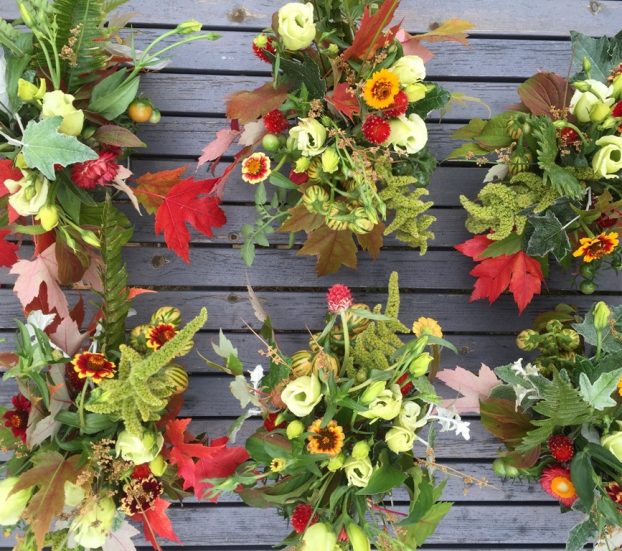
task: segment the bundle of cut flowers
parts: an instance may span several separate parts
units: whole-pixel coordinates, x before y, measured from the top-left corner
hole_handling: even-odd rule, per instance
[[[609,307],[603,302],[598,302],[582,320],[570,306],[560,304],[554,312],[543,314],[537,319],[533,329],[522,331],[517,338],[518,347],[529,354],[537,354],[530,364],[522,360],[495,369],[487,391],[482,393],[479,406],[483,426],[503,442],[506,448],[494,463],[494,470],[502,476],[538,479],[544,491],[559,501],[563,511],[571,510],[583,513],[585,517],[570,533],[567,550],[581,550],[588,541],[599,540],[597,548],[602,550],[618,548],[621,542],[614,544],[622,527],[622,366],[622,306]]]
[[[618,272],[622,267],[622,251],[619,234],[622,223],[622,74],[621,35],[596,39],[573,32],[572,45],[575,66],[581,71],[569,80],[553,73],[538,73],[519,87],[520,104],[488,121],[475,119],[454,134],[457,139],[469,140],[452,154],[453,158],[475,159],[484,165],[493,151],[498,161],[489,172],[476,201],[461,196],[461,201],[468,214],[466,226],[476,236],[456,248],[477,263],[470,275],[478,277],[471,300],[486,298],[493,303],[507,288],[513,295],[521,312],[538,293],[551,265],[558,264],[566,268],[577,262],[575,274],[581,276],[580,290],[589,295],[597,289],[597,274],[610,268]]]
[[[58,551],[100,549],[107,551],[135,548],[131,538],[139,533],[132,523],[142,526],[146,540],[159,550],[158,538],[179,541],[167,513],[171,500],[180,500],[191,492],[200,500],[209,486],[200,481],[230,467],[230,472],[248,458],[244,448],[225,448],[227,438],[208,441],[206,437],[196,438],[188,431],[189,419],[176,419],[189,380],[185,369],[175,360],[193,350],[193,336],[207,319],[206,311],[182,327],[179,309],[163,306],[154,313],[149,323],[135,328],[126,344],[123,329],[98,315],[90,325],[92,330],[83,334],[77,329],[81,319],[62,318],[32,309],[25,323],[20,323],[15,354],[3,354],[4,380],[14,380],[19,390],[8,407],[1,409],[4,428],[0,431],[1,447],[12,456],[1,466],[4,475],[0,485],[0,524],[8,535],[15,535],[15,551],[34,551],[49,547]]]
[[[145,182],[133,188],[127,184],[132,172],[124,164],[131,149],[147,147],[134,133],[137,123],[157,123],[161,116],[148,99],[139,95],[141,73],[165,67],[167,53],[173,48],[192,41],[218,38],[212,34],[200,32],[201,23],[188,21],[161,35],[142,50],[136,48],[132,31],[120,36],[129,19],[126,15],[111,15],[110,10],[125,1],[106,2],[102,0],[17,0],[21,18],[10,23],[0,19],[0,199],[0,266],[12,266],[17,260],[18,244],[6,240],[8,235],[33,236],[37,252],[41,252],[54,242],[61,283],[76,283],[88,268],[101,243],[92,228],[100,225],[104,197],[107,192],[131,199],[137,209],[139,199],[151,214],[157,211],[155,229],[157,234],[163,233],[168,245],[187,260],[188,223],[210,236],[212,226],[220,226],[225,222],[218,198],[211,196],[209,183],[177,178],[160,179],[160,186],[155,190]],[[187,211],[190,206],[204,209],[205,216],[199,221]]]
[[[439,424],[441,432],[450,431],[469,439],[469,426],[454,411],[444,408],[425,374],[436,369],[440,347],[454,348],[442,338],[441,328],[433,318],[418,318],[411,329],[398,320],[400,302],[397,273],[391,275],[386,310],[355,303],[347,286],[334,285],[327,294],[328,310],[324,331],[311,335],[309,347],[290,356],[284,353],[275,342],[269,318],[261,332],[270,366],[265,374],[260,365],[245,379],[235,348],[223,335],[215,351],[228,361],[222,369],[237,376],[231,390],[244,406],[252,405],[241,419],[261,413],[264,425],[245,442],[250,458],[228,479],[211,480],[213,493],[235,489],[246,503],[259,508],[275,507],[291,524],[292,531],[283,543],[305,551],[328,550],[369,550],[372,544],[378,549],[415,549],[425,541],[452,506],[440,500],[444,483],[436,484],[433,473],[434,422]],[[410,503],[396,511],[384,502],[392,496]],[[422,445],[423,460],[414,455],[413,445]]]
[[[450,20],[428,33],[412,37],[400,28],[400,23],[390,26],[400,0],[335,2],[320,0],[305,3],[292,2],[285,5],[272,17],[273,25],[255,38],[252,45],[255,55],[272,66],[273,80],[255,90],[235,93],[227,101],[227,115],[232,125],[218,132],[216,139],[206,147],[198,165],[213,161],[212,170],[236,139],[243,147],[221,176],[221,188],[235,167],[241,165],[242,180],[255,187],[256,223],[242,226],[244,242],[241,253],[248,266],[253,262],[256,245],[269,246],[269,236],[276,230],[290,233],[290,244],[294,243],[296,232],[306,231],[306,239],[298,254],[318,256],[317,273],[321,275],[337,271],[341,265],[356,268],[358,246],[377,258],[385,236],[391,235],[424,254],[433,235],[429,228],[435,219],[428,212],[433,202],[426,200],[428,182],[437,162],[427,148],[428,132],[424,119],[433,110],[442,109],[452,97],[443,87],[425,81],[426,73],[424,62],[432,57],[421,41],[453,40],[466,43],[467,21]]]

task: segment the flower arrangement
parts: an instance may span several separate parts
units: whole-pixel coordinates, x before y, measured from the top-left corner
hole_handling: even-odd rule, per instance
[[[588,542],[597,539],[602,550],[617,548],[612,539],[622,525],[622,368],[619,363],[622,350],[622,306],[609,307],[603,302],[598,302],[582,320],[570,306],[560,304],[554,312],[541,315],[533,327],[518,334],[517,345],[523,352],[537,354],[529,364],[520,359],[511,364],[496,368],[487,390],[481,393],[479,407],[483,426],[503,442],[506,449],[492,465],[499,475],[514,478],[538,479],[545,492],[559,501],[563,511],[573,510],[584,513],[585,517],[570,533],[567,550],[578,551]]]
[[[17,262],[18,245],[6,237],[31,236],[35,241],[37,255],[55,243],[54,251],[49,251],[58,266],[58,281],[65,284],[78,282],[93,263],[101,244],[92,227],[100,226],[105,195],[125,194],[138,210],[140,201],[150,213],[156,213],[155,232],[163,234],[170,247],[187,260],[189,236],[185,226],[187,222],[210,236],[213,226],[221,226],[225,220],[217,197],[209,197],[210,182],[196,182],[191,178],[181,181],[181,173],[171,170],[173,177],[161,178],[157,191],[140,179],[134,188],[127,184],[133,173],[125,166],[130,150],[147,146],[134,134],[137,124],[160,121],[160,113],[148,99],[139,95],[141,72],[159,70],[167,64],[165,57],[171,49],[193,41],[218,38],[213,33],[201,33],[201,23],[188,20],[160,36],[142,50],[136,48],[133,34],[121,36],[129,17],[108,13],[124,1],[107,2],[100,0],[17,0],[21,18],[10,23],[0,19],[0,205],[0,265],[11,267]],[[203,208],[205,215],[200,222],[186,211],[190,205]],[[171,218],[171,204],[178,218]]]
[[[478,278],[471,300],[486,298],[493,303],[507,288],[513,295],[521,312],[541,289],[541,285],[552,263],[567,267],[575,260],[580,261],[581,291],[589,295],[597,289],[596,279],[599,272],[608,268],[618,271],[622,268],[622,250],[619,237],[622,217],[622,194],[620,153],[622,149],[622,61],[619,48],[612,46],[617,39],[592,38],[573,32],[572,39],[575,66],[581,69],[570,81],[554,73],[538,73],[518,88],[521,104],[487,121],[475,119],[455,133],[455,138],[468,141],[451,154],[454,159],[472,159],[484,164],[491,152],[497,156],[497,163],[492,167],[476,200],[461,196],[461,202],[467,212],[466,228],[476,236],[455,248],[478,263],[470,274]]]
[[[252,405],[241,419],[260,413],[264,420],[263,426],[245,442],[250,458],[230,478],[209,480],[213,493],[235,489],[246,503],[260,507],[276,507],[289,521],[293,530],[283,543],[305,551],[352,549],[356,551],[369,550],[372,543],[377,549],[414,549],[423,543],[452,505],[440,500],[444,484],[436,484],[433,473],[435,465],[432,446],[437,421],[441,432],[450,431],[469,439],[469,425],[452,410],[443,407],[426,375],[437,368],[440,347],[455,348],[442,338],[440,324],[429,318],[418,318],[411,329],[398,320],[400,302],[397,273],[392,273],[386,309],[355,303],[348,287],[335,284],[327,294],[328,313],[324,330],[311,336],[308,348],[287,356],[278,346],[267,318],[261,332],[270,366],[265,374],[260,365],[246,379],[234,345],[223,335],[214,350],[227,361],[221,369],[236,376],[230,388],[244,407]],[[395,491],[402,490],[402,497],[411,502],[403,512],[387,509],[383,502]],[[417,458],[412,451],[415,444],[425,445],[425,459]],[[403,340],[412,331],[414,338]],[[421,434],[427,428],[427,441]]]
[[[433,202],[426,200],[428,180],[437,163],[427,148],[428,134],[424,118],[432,111],[444,108],[452,96],[439,85],[427,82],[424,61],[432,57],[421,41],[455,40],[466,43],[467,22],[454,19],[440,25],[435,31],[412,37],[391,22],[400,0],[387,0],[373,4],[365,0],[338,3],[319,0],[306,3],[290,2],[281,7],[273,18],[273,25],[255,38],[251,47],[259,58],[272,66],[273,81],[255,90],[235,93],[227,101],[227,115],[231,122],[204,151],[198,165],[212,161],[212,171],[236,139],[243,146],[220,178],[223,186],[235,166],[240,166],[242,180],[256,187],[255,197],[257,221],[242,227],[244,243],[240,253],[249,266],[253,262],[256,245],[269,246],[269,237],[274,231],[289,232],[292,245],[297,232],[304,231],[308,236],[299,254],[318,256],[317,269],[319,276],[337,271],[341,266],[357,267],[357,244],[376,258],[388,234],[424,253],[433,234],[430,228],[435,218],[428,213]],[[271,184],[272,194],[267,191],[265,183]]]
[[[149,324],[135,327],[127,343],[119,343],[104,325],[92,322],[90,334],[75,334],[76,320],[64,319],[36,310],[30,311],[26,324],[19,323],[16,353],[5,359],[4,381],[15,380],[19,390],[9,408],[1,408],[4,430],[0,431],[1,447],[12,455],[2,468],[6,475],[0,484],[0,525],[17,536],[16,551],[40,550],[48,546],[55,550],[80,549],[118,549],[122,542],[124,549],[134,549],[131,538],[139,532],[127,521],[142,525],[145,537],[158,550],[160,537],[179,542],[166,511],[170,504],[166,498],[180,500],[191,492],[200,500],[209,487],[200,480],[230,465],[231,471],[248,457],[242,448],[225,448],[227,438],[210,441],[194,437],[188,430],[189,419],[176,419],[188,384],[188,375],[176,359],[187,354],[193,347],[192,338],[208,318],[206,310],[182,328],[179,309],[163,306],[153,314]]]

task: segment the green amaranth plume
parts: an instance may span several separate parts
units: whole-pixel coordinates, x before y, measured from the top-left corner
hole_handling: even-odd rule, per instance
[[[175,358],[185,355],[192,347],[192,338],[203,326],[207,319],[207,311],[204,307],[198,316],[191,321],[170,340],[159,349],[147,356],[143,356],[131,347],[122,344],[120,348],[121,356],[118,368],[118,378],[111,380],[103,380],[86,407],[91,412],[109,415],[123,421],[128,432],[138,435],[142,433],[142,423],[159,420],[174,389],[162,370]]]
[[[399,321],[400,297],[398,277],[398,272],[393,272],[390,277],[388,292],[388,298],[384,313],[393,319],[386,321],[372,321],[362,333],[356,337],[353,352],[354,364],[369,369],[387,370],[390,366],[390,359],[394,352],[403,346],[402,340],[398,337],[397,333],[406,334],[410,332],[409,328]],[[374,313],[380,314],[383,306],[378,304],[374,309]]]
[[[434,239],[434,233],[429,230],[430,226],[437,218],[426,213],[433,205],[433,201],[422,201],[421,197],[428,195],[428,191],[423,188],[411,189],[418,181],[414,176],[396,176],[384,167],[377,167],[378,177],[384,184],[383,188],[379,193],[380,198],[385,202],[387,210],[394,211],[395,217],[385,230],[384,235],[395,233],[396,238],[414,248],[419,248],[422,255],[427,251],[429,240]]]
[[[535,213],[540,213],[553,204],[557,197],[555,191],[545,185],[542,178],[534,173],[524,172],[518,174],[511,179],[509,183],[490,183],[483,187],[478,196],[480,204],[470,200],[464,196],[460,196],[461,203],[469,215],[466,222],[467,229],[472,233],[476,234],[492,230],[488,236],[492,240],[502,240],[511,234],[515,229],[518,234],[523,234],[528,217],[520,212],[531,207]]]

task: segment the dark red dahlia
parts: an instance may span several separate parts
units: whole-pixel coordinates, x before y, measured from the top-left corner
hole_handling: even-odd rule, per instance
[[[403,115],[407,112],[409,104],[409,100],[407,95],[404,91],[400,91],[395,97],[394,102],[391,106],[383,111],[384,115],[390,118],[394,118]]]
[[[276,420],[279,414],[280,413],[269,413],[265,419],[263,424],[265,429],[269,432],[271,432],[277,429],[285,428],[286,424],[285,422],[281,423],[277,425]]]
[[[131,475],[131,478],[139,480],[148,478],[152,474],[150,469],[149,464],[145,463],[135,467]]]
[[[385,142],[390,137],[391,131],[391,127],[388,121],[376,115],[369,115],[362,126],[362,131],[366,139],[371,143],[379,145]]]
[[[580,139],[578,133],[573,129],[568,127],[564,127],[559,132],[559,138],[561,143],[563,147],[569,147],[580,143]]]
[[[273,63],[266,54],[266,52],[273,54],[277,53],[273,43],[273,39],[263,34],[259,34],[253,41],[252,46],[253,51],[258,58],[263,61],[267,63]]]
[[[293,511],[291,518],[291,523],[294,530],[299,534],[305,531],[310,526],[318,522],[320,518],[313,512],[313,508],[310,504],[302,503],[297,505]]]
[[[163,487],[161,483],[151,475],[145,478],[133,479],[126,483],[123,487],[121,502],[121,509],[130,516],[145,512],[151,508],[156,500],[163,493]]]
[[[71,394],[76,394],[81,391],[86,383],[86,378],[80,378],[74,367],[72,363],[68,363],[65,367],[65,380],[68,388]]]
[[[616,482],[611,482],[605,485],[605,489],[608,495],[613,502],[622,507],[622,486]]]
[[[619,101],[619,102],[615,104],[612,110],[612,116],[617,118],[618,117],[622,117],[622,101]]]
[[[278,134],[285,131],[289,128],[289,124],[287,119],[283,112],[277,109],[275,109],[267,113],[263,118],[263,122],[265,127],[269,132],[274,134]]]
[[[604,229],[610,228],[616,226],[618,222],[618,218],[613,218],[609,216],[606,214],[602,214],[598,219],[596,222],[598,226],[599,226]]]
[[[410,381],[407,373],[405,373],[397,380],[397,384],[401,387],[400,388],[402,396],[406,396],[410,394],[414,387],[412,382]]]
[[[299,173],[294,171],[295,170],[291,170],[289,174],[289,178],[293,183],[297,185],[301,185],[305,183],[309,180],[309,177],[307,172],[303,172]]]
[[[91,189],[111,183],[117,175],[119,167],[116,161],[116,155],[114,151],[101,151],[98,159],[72,165],[71,170],[72,179],[75,185],[83,189]]]
[[[12,397],[11,401],[13,406],[13,410],[7,410],[3,415],[4,423],[6,427],[10,429],[14,437],[19,438],[25,443],[29,416],[31,408],[31,403],[27,398],[20,394],[19,394]]]
[[[551,436],[548,440],[548,447],[551,454],[556,460],[562,463],[570,461],[574,455],[574,446],[572,440],[566,436],[560,434]]]
[[[330,288],[327,294],[327,300],[328,308],[331,313],[339,313],[351,307],[353,303],[352,293],[347,286],[340,284],[336,284]]]

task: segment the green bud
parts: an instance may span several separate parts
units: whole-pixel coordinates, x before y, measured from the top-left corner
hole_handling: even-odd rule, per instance
[[[588,83],[584,81],[577,81],[572,84],[574,88],[582,92],[586,92],[590,90],[592,86]]]
[[[339,454],[328,461],[327,467],[329,471],[334,472],[335,472],[342,468],[345,462],[345,458],[343,454]]]
[[[591,63],[588,57],[586,55],[583,59],[582,66],[583,64],[583,71],[589,76],[591,69]]]
[[[599,102],[593,106],[590,112],[590,120],[595,123],[600,123],[604,121],[611,112],[611,107],[604,102]]]
[[[152,113],[149,119],[149,123],[152,124],[157,124],[160,122],[161,118],[161,112],[157,109],[153,109]]]
[[[613,81],[612,87],[613,91],[613,95],[616,99],[620,99],[622,96],[622,74],[619,74]]]
[[[33,25],[34,21],[30,13],[28,12],[24,2],[19,2],[18,6],[19,8],[20,14],[23,21],[26,26],[30,27]]]
[[[496,458],[492,465],[493,469],[493,470],[498,476],[505,477],[506,475],[506,466],[504,460],[501,458]]]
[[[562,129],[568,126],[566,121],[562,119],[560,119],[553,122],[553,126],[558,129]]]
[[[376,381],[367,387],[363,393],[360,400],[362,404],[367,405],[374,401],[378,396],[386,387],[386,382],[382,381]]]
[[[361,527],[354,523],[352,521],[346,525],[346,531],[352,550],[353,551],[369,551],[371,550],[369,539],[364,531]]]
[[[558,320],[550,320],[546,325],[546,329],[547,331],[552,333],[556,333],[560,332],[563,328],[563,324]]]
[[[300,157],[296,162],[294,170],[294,172],[298,173],[302,173],[307,171],[310,165],[311,160],[307,157]]]
[[[579,334],[575,330],[568,328],[562,331],[557,337],[557,342],[560,348],[565,351],[570,352],[575,350],[579,347],[581,342]]]
[[[336,56],[339,52],[339,48],[336,44],[332,43],[331,43],[327,49],[326,48],[325,52],[327,56],[332,57]]]
[[[92,246],[99,248],[101,244],[95,233],[89,230],[80,229],[80,236],[85,243]]]
[[[181,23],[175,28],[176,33],[184,35],[189,34],[200,32],[202,28],[202,24],[196,20],[192,19]]]
[[[599,301],[594,308],[594,325],[597,331],[601,331],[607,328],[609,324],[609,320],[611,315],[611,311],[607,305],[607,304],[602,301]]]
[[[519,349],[526,351],[531,351],[535,350],[538,344],[539,339],[539,335],[536,331],[529,329],[520,332],[517,338],[516,342]]]
[[[302,434],[303,434],[305,429],[303,424],[300,420],[295,420],[290,423],[287,427],[286,432],[288,439],[291,440],[298,438]]]
[[[158,455],[156,458],[149,463],[149,467],[154,476],[159,477],[163,475],[167,468],[167,464],[162,455]]]
[[[277,151],[280,146],[279,137],[273,134],[268,134],[264,136],[262,141],[262,145],[265,150],[271,152]]]
[[[412,361],[409,366],[409,370],[411,374],[415,377],[421,377],[427,373],[430,365],[433,360],[433,356],[428,352],[424,352]]]
[[[352,450],[352,456],[356,459],[364,459],[369,456],[371,449],[367,441],[358,441],[354,446]]]
[[[54,205],[46,205],[39,210],[36,218],[40,221],[42,226],[45,231],[49,231],[58,225],[59,219],[58,208]]]
[[[510,465],[506,465],[506,476],[510,478],[515,478],[519,476],[520,476],[520,472],[518,468],[514,466]]]

